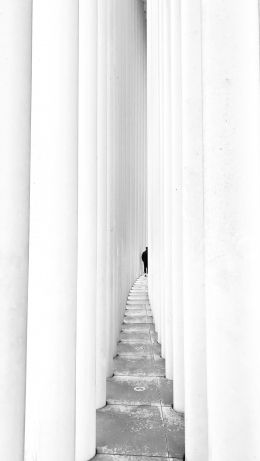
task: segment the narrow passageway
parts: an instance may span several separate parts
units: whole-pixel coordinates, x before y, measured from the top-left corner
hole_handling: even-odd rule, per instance
[[[142,458],[159,458],[182,459],[184,454],[184,417],[173,410],[172,381],[165,378],[165,362],[161,355],[161,347],[158,342],[148,296],[147,277],[141,276],[135,283],[129,293],[116,356],[114,360],[114,376],[107,379],[107,406],[97,411],[97,461],[108,461],[112,459],[130,460],[133,455],[135,460]]]

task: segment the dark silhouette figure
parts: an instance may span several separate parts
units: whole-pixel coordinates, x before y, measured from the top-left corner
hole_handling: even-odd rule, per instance
[[[146,247],[146,249],[142,254],[142,260],[144,265],[144,269],[145,277],[147,273],[148,275],[148,247]]]

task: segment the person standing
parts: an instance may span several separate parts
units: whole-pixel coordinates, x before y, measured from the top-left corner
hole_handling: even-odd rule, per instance
[[[148,273],[148,247],[146,247],[146,249],[142,254],[142,259],[144,266],[144,273],[146,277]]]

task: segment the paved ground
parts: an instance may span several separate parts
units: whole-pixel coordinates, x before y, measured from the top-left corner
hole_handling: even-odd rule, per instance
[[[146,277],[139,277],[129,294],[118,349],[118,354],[114,360],[114,377],[107,379],[107,406],[97,412],[97,454],[94,461],[148,461],[151,457],[153,461],[183,459],[184,451],[184,425],[183,416],[175,412],[172,408],[172,381],[165,379],[165,365],[160,353],[160,345],[157,341],[157,335],[154,328],[152,313],[149,304],[147,289],[147,281]]]

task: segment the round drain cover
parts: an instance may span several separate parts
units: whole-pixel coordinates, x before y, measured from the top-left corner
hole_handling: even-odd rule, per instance
[[[145,391],[145,387],[140,386],[136,386],[134,389],[135,391],[140,392]]]

